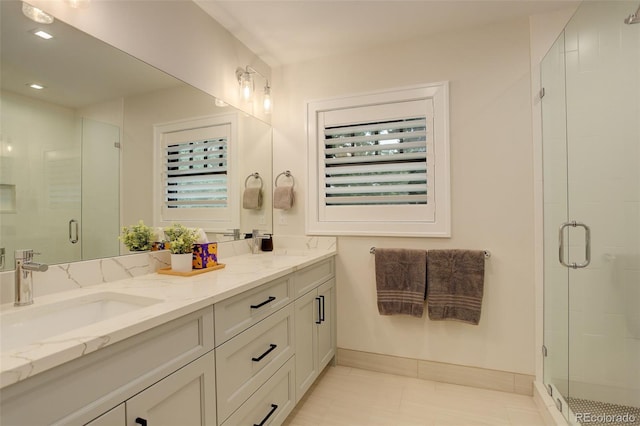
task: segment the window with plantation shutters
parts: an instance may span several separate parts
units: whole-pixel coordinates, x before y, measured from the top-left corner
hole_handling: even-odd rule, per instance
[[[164,142],[164,193],[163,202],[166,209],[213,209],[227,207],[228,203],[227,166],[228,126],[223,125],[221,129],[203,129],[184,131],[167,134]],[[222,131],[220,135],[215,134]]]
[[[157,222],[164,224],[179,222],[208,229],[225,229],[232,226],[234,222],[239,221],[234,215],[238,210],[234,205],[237,201],[231,189],[233,180],[232,144],[234,120],[227,117],[218,117],[156,126],[157,152],[156,164],[160,172],[160,178],[156,193],[156,201],[160,214]]]
[[[424,87],[314,102],[308,103],[309,155],[309,194],[307,214],[307,230],[309,234],[332,235],[450,236],[449,200],[448,127],[447,84],[441,83]]]
[[[427,118],[422,116],[378,122],[360,123],[333,127],[324,127],[325,205],[390,205],[427,204]]]

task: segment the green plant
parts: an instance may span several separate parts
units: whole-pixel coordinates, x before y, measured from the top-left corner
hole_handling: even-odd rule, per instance
[[[147,227],[141,219],[138,224],[127,227],[126,226],[122,228],[122,233],[119,237],[119,240],[131,251],[141,251],[150,250],[155,239],[155,234],[152,228],[148,226]]]
[[[180,224],[174,224],[170,227],[164,228],[165,237],[169,241],[170,245],[169,250],[174,254],[179,254],[192,253],[194,244],[196,243],[198,236],[196,229],[190,229]]]

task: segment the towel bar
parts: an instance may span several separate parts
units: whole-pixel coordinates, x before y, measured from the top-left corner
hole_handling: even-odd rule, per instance
[[[487,259],[491,257],[491,252],[487,250],[484,250],[484,255],[485,259]],[[371,247],[370,249],[370,253],[373,254],[375,254],[376,249],[375,247]]]

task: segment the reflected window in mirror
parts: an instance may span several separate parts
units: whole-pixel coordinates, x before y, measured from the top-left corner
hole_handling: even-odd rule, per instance
[[[235,115],[229,114],[164,124],[155,125],[155,148],[156,167],[161,170],[160,179],[154,180],[156,212],[160,215],[153,221],[163,227],[175,222],[210,230],[223,231],[230,228],[239,228],[240,220],[237,199],[237,195],[234,190],[236,177],[234,147],[237,143],[237,120]]]

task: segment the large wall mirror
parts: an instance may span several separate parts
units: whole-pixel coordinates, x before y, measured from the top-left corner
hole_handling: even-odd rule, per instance
[[[235,156],[235,168],[229,172],[233,186],[229,188],[229,202],[236,205],[231,223],[238,224],[242,235],[256,229],[272,233],[272,146],[270,125],[244,113],[125,53],[58,20],[50,24],[38,24],[22,14],[22,1],[4,0],[0,2],[1,55],[0,132],[0,249],[5,249],[4,270],[13,269],[13,253],[14,249],[31,248],[41,254],[37,260],[51,264],[115,256],[124,253],[118,238],[122,225],[136,224],[140,219],[151,226],[161,206],[154,199],[154,180],[160,179],[160,168],[154,169],[154,129],[179,123],[230,116],[234,124],[231,155]],[[242,209],[242,193],[246,187],[263,184],[264,199],[260,209]],[[224,241],[232,238],[232,228],[203,225],[211,240]],[[42,30],[53,37],[47,40],[35,33]],[[262,179],[248,178],[257,172]],[[44,88],[32,88],[30,84],[38,84]]]

